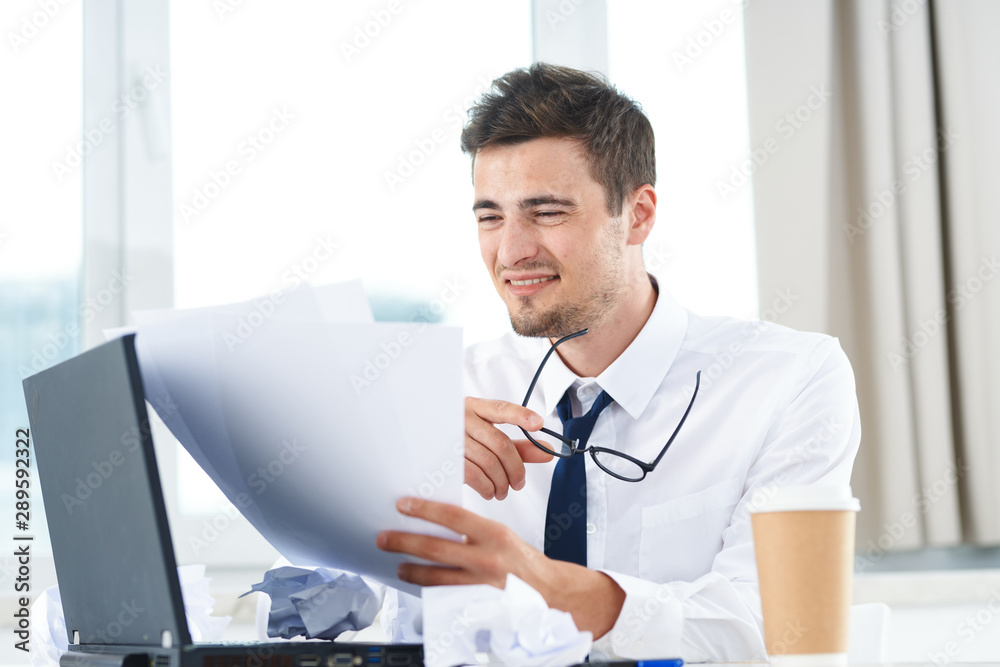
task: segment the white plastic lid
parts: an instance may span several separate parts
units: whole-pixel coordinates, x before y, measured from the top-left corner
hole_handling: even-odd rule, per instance
[[[795,511],[860,511],[860,501],[855,498],[849,485],[838,486],[817,484],[819,485],[795,485],[764,487],[757,489],[751,494],[751,513]]]
[[[777,667],[847,667],[848,663],[847,653],[823,653],[821,654],[795,654],[773,655],[769,656],[769,662]]]

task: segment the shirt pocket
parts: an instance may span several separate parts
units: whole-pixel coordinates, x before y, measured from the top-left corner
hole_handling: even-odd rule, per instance
[[[714,485],[701,491],[658,504],[642,508],[639,562],[640,577],[653,581],[692,581],[709,572],[715,557],[722,548],[722,533],[732,520],[733,512],[743,493],[740,480],[734,478]]]

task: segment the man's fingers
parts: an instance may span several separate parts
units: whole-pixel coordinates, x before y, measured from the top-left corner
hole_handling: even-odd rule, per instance
[[[463,561],[460,550],[464,545],[460,542],[443,538],[411,533],[392,531],[386,531],[378,535],[376,543],[381,550],[394,553],[402,553],[421,558],[440,564],[453,566]]]
[[[487,499],[494,497],[501,500],[506,497],[510,488],[517,490],[523,488],[525,480],[524,461],[542,462],[551,458],[533,446],[525,447],[517,444],[494,425],[500,423],[517,425],[534,432],[543,426],[544,420],[536,413],[524,407],[505,401],[466,397],[466,457],[488,480],[493,489],[488,487],[474,470],[467,477],[467,482],[482,496]]]
[[[553,459],[555,456],[542,450],[529,440],[525,439],[511,441],[517,450],[520,457],[524,462],[531,463],[542,463],[547,462]],[[551,448],[554,446],[539,438],[539,442]]]
[[[489,478],[477,465],[466,459],[465,462],[465,483],[475,490],[483,499],[488,500],[492,499],[495,495],[495,489],[494,485]]]
[[[404,497],[399,500],[396,505],[399,512],[405,515],[411,516],[435,523],[451,530],[460,535],[467,535],[471,539],[475,539],[490,531],[497,524],[457,505],[433,501],[415,497]],[[449,544],[459,544],[448,540]],[[438,562],[450,563],[450,561],[439,561]]]
[[[525,476],[524,464],[516,447],[506,435],[494,427],[475,417],[471,422],[467,421],[467,431],[465,457],[479,467],[492,483],[496,497],[501,500],[506,497],[509,486],[518,489],[523,487]]]
[[[502,423],[520,426],[526,430],[533,431],[540,429],[544,424],[543,418],[533,411],[520,405],[501,400],[466,397],[466,408],[472,410],[481,418],[494,424]]]
[[[457,568],[422,565],[411,563],[403,563],[398,568],[398,577],[403,581],[422,586],[455,585],[468,585],[481,583],[477,577],[466,570]]]
[[[536,569],[531,563],[533,559],[544,559],[543,555],[520,540],[515,533],[501,523],[487,519],[459,506],[413,497],[405,497],[396,502],[397,510],[402,514],[440,525],[462,536],[461,540],[397,531],[385,531],[378,534],[375,545],[383,551],[408,555],[431,563],[402,563],[398,570],[398,576],[404,581],[425,585],[484,583],[503,588],[508,573]]]

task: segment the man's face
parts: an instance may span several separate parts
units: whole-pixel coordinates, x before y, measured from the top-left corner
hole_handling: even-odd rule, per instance
[[[626,245],[622,221],[607,214],[604,188],[591,177],[581,144],[571,139],[542,138],[515,145],[484,148],[476,157],[474,169],[475,207],[482,256],[497,290],[507,306],[514,330],[523,336],[557,337],[602,323],[615,308],[625,281],[624,253]]]

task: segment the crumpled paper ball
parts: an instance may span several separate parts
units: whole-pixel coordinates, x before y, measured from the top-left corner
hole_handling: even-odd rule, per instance
[[[384,587],[366,582],[360,575],[329,568],[303,568],[292,566],[284,566],[267,571],[262,581],[253,585],[245,595],[255,592],[265,593],[272,599],[267,630],[268,636],[288,639],[300,635],[310,638],[335,639],[345,631],[362,629],[372,624],[382,604]]]
[[[569,613],[549,608],[541,594],[514,575],[508,574],[504,590],[487,585],[426,587],[423,592],[424,657],[426,667],[447,667],[457,664],[474,664],[487,660],[515,667],[563,667],[583,662],[592,647],[592,633],[579,631]]]

